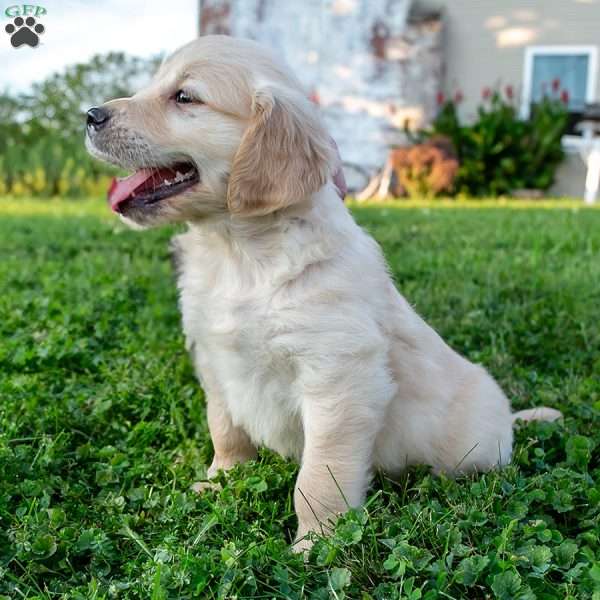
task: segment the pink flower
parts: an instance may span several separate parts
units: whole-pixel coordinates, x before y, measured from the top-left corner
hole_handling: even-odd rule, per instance
[[[461,103],[463,101],[464,97],[463,93],[459,90],[458,89],[455,93],[454,98],[454,103],[457,104]]]
[[[560,96],[560,100],[566,105],[568,105],[569,101],[569,94],[568,90],[564,89],[561,92]]]
[[[505,92],[506,96],[508,99],[512,99],[514,96],[514,89],[512,85],[507,85],[505,88]]]
[[[484,87],[482,91],[482,98],[483,100],[487,100],[491,97],[492,93],[492,92],[491,88],[487,87]]]
[[[309,100],[318,106],[320,105],[320,97],[318,91],[315,89],[312,90],[309,96]]]
[[[436,96],[436,101],[438,106],[442,106],[445,102],[445,96],[443,92],[439,91]]]
[[[556,79],[553,79],[551,84],[552,86],[552,90],[553,92],[557,92],[560,88],[560,79],[558,78],[554,78]]]

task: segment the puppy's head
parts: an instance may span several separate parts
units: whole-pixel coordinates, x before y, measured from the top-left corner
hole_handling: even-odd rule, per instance
[[[134,172],[130,177],[116,180],[109,191],[110,206],[127,220],[142,226],[168,222],[195,221],[216,215],[260,216],[301,201],[322,187],[330,174],[332,159],[331,142],[313,106],[306,98],[298,81],[265,50],[253,42],[222,36],[207,36],[188,44],[165,61],[149,86],[131,97],[114,100],[88,111],[86,146],[94,156]]]

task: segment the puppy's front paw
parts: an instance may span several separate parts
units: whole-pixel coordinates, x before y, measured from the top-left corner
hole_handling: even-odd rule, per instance
[[[305,537],[298,539],[292,544],[291,548],[293,552],[298,553],[305,553],[307,556],[309,551],[312,547],[314,542],[308,537]]]
[[[195,493],[201,494],[207,491],[219,491],[222,489],[220,484],[217,482],[205,481],[201,481],[193,484],[191,488]]]
[[[197,493],[201,494],[207,491],[219,491],[223,488],[219,483],[214,480],[220,470],[226,470],[234,465],[223,465],[222,461],[219,461],[215,458],[207,471],[207,480],[196,482],[190,488]]]

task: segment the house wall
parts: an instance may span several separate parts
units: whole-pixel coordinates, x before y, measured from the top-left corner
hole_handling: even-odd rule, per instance
[[[587,169],[583,160],[577,153],[568,153],[556,172],[555,183],[550,192],[552,195],[560,197],[573,197],[582,198],[585,192],[585,182]]]
[[[459,107],[462,118],[473,118],[481,98],[482,89],[487,86],[514,86],[517,102],[521,96],[525,51],[526,46],[549,45],[592,45],[600,48],[600,0],[414,0],[418,6],[426,10],[439,10],[443,13],[445,36],[445,72],[443,80],[443,90],[448,97],[460,90],[465,98]],[[557,174],[557,183],[552,192],[558,195],[581,196],[584,183],[585,170],[582,159],[572,150]],[[600,71],[596,75],[596,101],[600,101]]]
[[[510,84],[520,91],[523,75],[525,47],[535,45],[594,45],[600,48],[600,0],[417,0],[418,5],[442,11],[445,25],[445,63],[444,90],[449,95],[460,89],[465,97],[460,110],[466,117],[474,115],[483,87]],[[600,100],[600,64],[599,60],[596,96]]]

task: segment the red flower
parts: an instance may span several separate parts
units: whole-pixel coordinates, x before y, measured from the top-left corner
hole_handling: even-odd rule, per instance
[[[459,90],[458,89],[455,93],[454,98],[454,103],[457,104],[461,103],[463,101],[464,97],[463,93]]]
[[[492,92],[491,88],[487,87],[484,87],[482,91],[482,96],[483,100],[487,100],[491,97],[492,93]]]
[[[514,89],[512,85],[507,85],[505,89],[506,98],[511,99],[514,97]]]
[[[315,89],[313,89],[310,94],[309,96],[309,100],[318,106],[320,105],[320,97],[318,91]]]
[[[556,79],[553,79],[551,84],[552,86],[552,90],[553,92],[557,92],[560,88],[560,79],[558,78],[554,78]]]
[[[560,96],[560,100],[566,105],[568,105],[569,101],[569,94],[568,90],[564,89],[561,92]]]
[[[442,106],[445,102],[445,96],[443,92],[439,91],[436,96],[436,101],[438,106]]]

